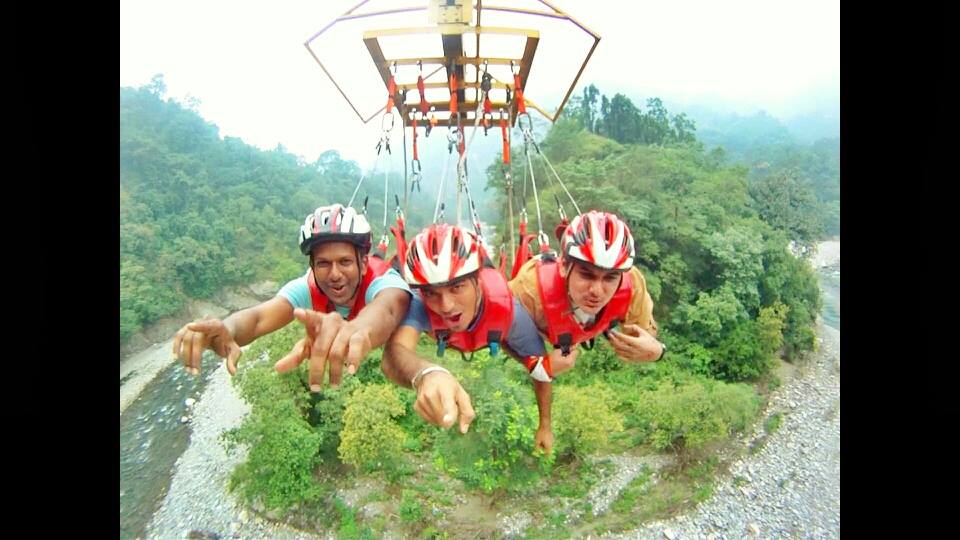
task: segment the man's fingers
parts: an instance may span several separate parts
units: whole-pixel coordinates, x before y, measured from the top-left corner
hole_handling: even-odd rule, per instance
[[[617,354],[622,355],[632,350],[628,343],[621,341],[615,341],[611,340],[611,345],[614,350]]]
[[[173,347],[172,352],[175,359],[179,359],[181,357],[180,352],[183,339],[187,331],[185,327],[179,330],[175,335],[173,342]]]
[[[337,386],[340,382],[344,360],[347,354],[349,343],[349,339],[343,326],[331,345],[327,358],[330,371],[330,385]]]
[[[440,394],[440,398],[443,416],[442,419],[442,427],[447,428],[453,425],[454,421],[458,419],[458,412],[455,399],[448,389],[443,389]]]
[[[419,398],[414,402],[414,409],[417,414],[428,423],[433,424],[437,423]]]
[[[197,334],[189,331],[185,331],[178,354],[180,360],[185,370],[191,373],[191,362],[190,358],[192,353],[192,346],[193,338]]]
[[[275,363],[275,370],[280,373],[284,373],[293,369],[300,365],[304,359],[308,358],[310,351],[308,338],[303,338],[297,342],[288,354]]]
[[[187,329],[195,332],[199,332],[203,334],[208,334],[217,333],[224,328],[223,322],[218,319],[210,319],[208,320],[203,320],[190,323],[186,325]]]
[[[235,341],[227,345],[227,361],[226,366],[231,376],[235,375],[237,370],[237,361],[242,354],[242,350]]]
[[[330,371],[329,380],[330,385],[334,388],[338,387],[341,381],[341,377],[343,365],[342,361],[328,357],[327,362]]]
[[[457,393],[456,400],[459,408],[460,426],[460,431],[462,434],[466,434],[470,425],[476,416],[469,395],[461,386]]]
[[[190,360],[191,374],[198,375],[200,371],[203,349],[203,336],[195,333],[192,340],[191,347]]]
[[[431,389],[422,389],[426,382],[421,382],[420,400],[424,409],[431,417],[435,419],[434,424],[442,426],[444,413],[442,399],[438,391]]]
[[[346,359],[348,374],[355,375],[362,361],[369,352],[371,348],[371,342],[368,334],[358,332],[351,336],[349,342],[349,347]]]
[[[627,334],[632,336],[639,337],[642,335],[643,329],[639,325],[633,324],[629,324],[622,326],[624,334]]]
[[[318,392],[322,390],[324,376],[326,369],[326,353],[329,348],[329,342],[326,347],[321,341],[324,337],[322,332],[311,345],[311,349],[309,369],[309,383],[311,392]]]
[[[302,308],[298,308],[294,310],[294,315],[296,319],[303,323],[306,329],[308,336],[315,338],[321,326],[322,326],[325,314],[311,310],[307,310]]]

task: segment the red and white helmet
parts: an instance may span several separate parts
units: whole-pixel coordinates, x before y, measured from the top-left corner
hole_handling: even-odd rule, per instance
[[[574,218],[564,232],[561,241],[561,250],[564,256],[572,260],[580,260],[600,268],[610,270],[627,270],[632,267],[635,254],[634,241],[628,226],[614,214],[606,212],[590,211]]]
[[[476,234],[460,227],[448,224],[433,224],[419,232],[409,245],[402,270],[404,279],[412,286],[443,285],[478,271],[481,266],[480,244]]]
[[[319,243],[332,242],[348,242],[358,247],[363,255],[369,251],[372,243],[371,228],[364,215],[358,213],[351,207],[344,207],[338,203],[328,206],[318,207],[315,211],[307,216],[300,230],[300,250],[305,255],[309,255],[313,247]]]

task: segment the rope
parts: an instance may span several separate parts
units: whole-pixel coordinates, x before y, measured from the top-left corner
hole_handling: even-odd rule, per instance
[[[548,159],[544,153],[540,151],[539,147],[537,147],[537,152],[543,159],[547,164],[549,168],[556,178],[558,182],[570,200],[574,207],[578,215],[582,214],[575,200],[562,181],[559,175]]]
[[[453,155],[449,153],[441,176],[441,180],[438,192],[435,208],[433,223],[437,223],[440,216],[440,210],[443,191],[444,186],[445,182],[445,178],[450,167],[449,168],[450,156]]]
[[[529,149],[530,143],[533,142],[531,133],[529,128],[522,128],[524,139],[524,148],[534,194],[537,214],[538,226],[538,240],[542,250],[549,240],[543,232],[542,225],[541,209],[539,199],[538,192],[535,181],[535,177]],[[548,239],[544,243],[544,238]]]

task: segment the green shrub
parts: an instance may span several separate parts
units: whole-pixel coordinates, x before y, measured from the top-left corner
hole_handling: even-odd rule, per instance
[[[498,488],[521,489],[538,476],[538,469],[532,456],[534,439],[538,419],[532,384],[528,382],[522,384],[511,378],[511,371],[520,368],[509,363],[515,361],[502,358],[492,359],[486,351],[480,351],[474,357],[469,368],[460,373],[461,383],[470,395],[476,416],[467,434],[462,436],[456,428],[441,431],[436,438],[436,465],[473,487],[478,487],[488,492]]]
[[[587,386],[578,387],[554,385],[552,425],[555,435],[555,452],[559,455],[577,456],[582,457],[605,446],[608,442],[610,434],[623,431],[623,416],[612,409],[616,404],[616,397],[609,388],[601,382]]]
[[[394,385],[370,385],[359,388],[348,398],[343,415],[343,428],[340,433],[339,455],[342,461],[365,470],[377,469],[395,463],[401,456],[405,434],[392,419],[406,412]]]
[[[710,443],[718,441],[732,433],[743,429],[756,414],[759,407],[759,398],[749,386],[741,384],[730,384],[703,379],[676,386],[665,384],[656,390],[642,393],[631,415],[632,423],[640,427],[652,447],[658,450],[668,449],[683,453],[699,450]]]
[[[246,461],[236,468],[231,477],[230,488],[237,490],[250,503],[260,498],[267,509],[288,510],[298,504],[318,500],[324,489],[313,479],[313,472],[321,462],[318,451],[322,438],[306,421],[291,409],[284,414],[278,410],[277,414],[255,412],[246,418],[241,427],[224,434],[229,443],[249,444],[250,448]]]
[[[715,350],[715,358],[711,365],[711,372],[718,378],[730,381],[742,381],[756,378],[769,372],[773,365],[773,357],[760,342],[757,329],[757,324],[753,321],[746,321],[737,325],[721,342]]]
[[[299,503],[317,500],[323,492],[322,487],[313,480],[312,474],[322,461],[318,453],[324,436],[310,425],[305,416],[310,395],[297,373],[277,374],[270,360],[254,361],[258,352],[273,347],[284,347],[291,336],[278,332],[245,354],[237,375],[233,380],[242,398],[251,404],[252,410],[239,427],[225,433],[224,439],[229,448],[241,443],[250,447],[247,460],[233,471],[230,484],[232,489],[238,489],[243,497],[249,501],[260,499],[268,509],[287,510]]]

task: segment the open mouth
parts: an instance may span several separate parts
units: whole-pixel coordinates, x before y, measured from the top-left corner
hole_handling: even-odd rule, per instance
[[[331,292],[335,295],[341,295],[346,292],[347,287],[345,283],[344,285],[338,286],[331,286]]]
[[[455,324],[459,323],[462,317],[462,313],[446,317],[447,322],[451,324]]]

